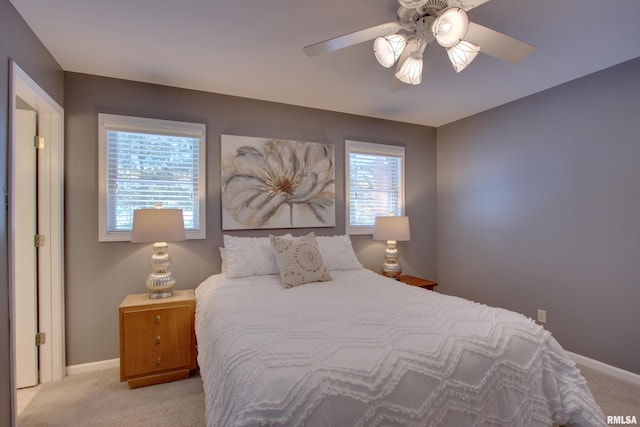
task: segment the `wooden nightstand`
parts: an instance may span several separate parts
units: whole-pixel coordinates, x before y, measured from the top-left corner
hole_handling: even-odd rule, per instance
[[[150,299],[146,293],[129,295],[124,299],[119,308],[120,342],[120,381],[128,380],[129,387],[133,388],[188,378],[192,369],[196,369],[196,343],[194,326],[195,314],[195,296],[193,290],[176,290],[172,297],[161,299]]]
[[[408,285],[415,286],[434,291],[434,287],[438,285],[438,283],[433,281],[420,278],[408,275],[401,275],[398,280]]]

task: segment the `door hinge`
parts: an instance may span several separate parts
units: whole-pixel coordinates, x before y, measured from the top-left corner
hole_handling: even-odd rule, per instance
[[[35,338],[36,342],[36,346],[38,346],[42,345],[46,343],[46,334],[42,332],[38,333],[37,333]]]
[[[35,136],[34,139],[34,145],[36,149],[44,149],[45,147],[45,141],[44,137],[40,136]]]
[[[45,235],[42,235],[38,234],[34,236],[34,246],[37,247],[41,247],[45,246]]]

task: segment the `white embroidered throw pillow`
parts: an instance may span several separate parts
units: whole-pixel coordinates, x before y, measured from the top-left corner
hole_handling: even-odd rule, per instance
[[[282,280],[285,286],[289,288],[308,283],[326,281],[332,280],[328,270],[323,261],[317,242],[313,233],[310,233],[302,237],[290,239],[270,236],[272,246],[274,250],[276,260]]]

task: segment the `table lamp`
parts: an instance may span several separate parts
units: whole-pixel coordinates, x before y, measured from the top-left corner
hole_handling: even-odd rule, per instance
[[[167,242],[180,241],[185,240],[183,214],[181,209],[155,209],[138,209],[134,211],[131,239],[132,243],[140,243],[153,242],[153,253],[149,262],[152,270],[146,281],[146,286],[149,291],[149,297],[153,299],[172,297],[176,281],[169,269],[171,265],[171,258],[167,250],[168,246]]]
[[[382,274],[385,276],[398,279],[402,271],[401,266],[398,261],[399,255],[396,247],[397,241],[406,241],[410,240],[410,231],[409,220],[407,216],[379,216],[375,218],[375,223],[373,237],[374,240],[386,240],[387,244],[385,252],[385,261],[382,266]]]

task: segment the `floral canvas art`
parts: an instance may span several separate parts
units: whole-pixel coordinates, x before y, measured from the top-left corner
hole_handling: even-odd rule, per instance
[[[222,230],[324,227],[335,226],[335,193],[334,146],[331,144],[228,135],[222,135],[221,140],[222,206]]]

